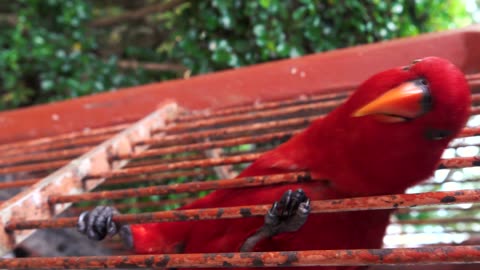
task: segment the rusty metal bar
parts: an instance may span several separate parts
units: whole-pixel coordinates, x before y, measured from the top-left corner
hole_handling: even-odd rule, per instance
[[[37,163],[25,165],[19,165],[1,168],[0,169],[0,174],[6,174],[22,172],[39,172],[43,171],[56,169],[67,164],[72,160],[68,159],[66,160],[61,160],[45,162],[41,163]]]
[[[156,201],[141,202],[127,203],[116,203],[112,205],[118,210],[128,210],[134,208],[139,208],[141,209],[151,207],[160,207],[168,205],[180,204],[181,205],[189,203],[199,199],[197,198],[186,197],[188,198],[172,199]],[[84,211],[90,210],[94,207],[72,207],[67,211],[74,215],[78,215]]]
[[[178,123],[217,117],[223,117],[228,115],[245,113],[249,113],[253,111],[257,111],[275,109],[288,106],[325,101],[332,99],[344,99],[353,92],[346,89],[354,89],[358,87],[358,85],[351,88],[345,88],[346,91],[314,95],[302,98],[274,101],[270,101],[258,103],[243,105],[232,107],[221,108],[211,111],[209,110],[182,116],[180,116],[174,121]],[[480,78],[478,74],[465,75],[468,81],[475,80]],[[476,94],[472,94],[472,102],[480,101],[480,95]]]
[[[280,129],[295,126],[300,126],[304,127],[311,123],[314,120],[320,118],[319,116],[312,116],[308,117],[299,117],[283,120],[264,122],[266,123],[254,123],[250,125],[243,126],[227,127],[200,131],[193,133],[183,133],[171,135],[168,135],[161,139],[157,139],[153,138],[142,142],[138,142],[138,145],[142,145],[147,144],[155,146],[169,146],[181,143],[194,143],[201,139],[208,138],[214,139],[219,138],[233,137],[246,132],[259,132],[271,129]],[[471,131],[468,127],[461,136],[462,137],[474,136],[479,133],[480,127]]]
[[[480,199],[480,190],[464,190],[445,192],[431,192],[415,194],[402,194],[339,199],[335,200],[319,200],[311,202],[311,213],[328,213],[333,212],[356,211],[393,209],[442,204],[449,204],[478,202]],[[117,215],[113,217],[114,221],[127,224],[136,223],[163,222],[177,221],[200,220],[241,218],[249,217],[264,216],[271,207],[270,203],[263,205],[257,205],[234,207],[212,208],[200,209],[178,210],[136,214]],[[23,221],[11,220],[6,227],[7,230],[21,230],[43,228],[55,228],[72,227],[76,226],[77,218],[59,218],[52,220],[27,220]]]
[[[181,143],[182,144],[196,142],[199,140],[207,138],[214,139],[219,138],[234,137],[244,133],[249,133],[253,134],[256,132],[262,132],[266,130],[275,129],[291,128],[296,126],[300,126],[304,127],[319,117],[315,116],[313,117],[297,117],[284,120],[272,121],[261,123],[253,123],[250,125],[246,125],[208,130],[191,133],[187,133],[168,135],[162,138],[154,138],[140,142],[138,142],[138,145],[144,145],[146,144],[154,146],[169,146]]]
[[[118,132],[130,126],[130,124],[121,124],[107,127],[91,129],[86,129],[82,131],[63,134],[58,135],[54,136],[24,141],[0,145],[0,150],[2,151],[9,150],[15,148],[27,148],[38,145],[43,144],[49,144],[56,143],[60,141],[69,141],[84,137],[90,137],[96,135],[106,134],[110,134]]]
[[[474,81],[470,81],[469,84],[471,88],[472,86],[472,88],[480,86],[480,80],[476,80]]]
[[[244,144],[253,143],[257,143],[266,142],[277,139],[287,138],[291,136],[300,132],[300,129],[294,129],[296,130],[276,132],[268,134],[253,136],[237,137],[237,138],[214,141],[209,141],[193,144],[188,144],[156,149],[152,149],[141,153],[132,153],[114,158],[123,159],[143,158],[184,152],[195,151],[210,149],[214,148],[227,147]]]
[[[104,181],[104,179],[99,179],[83,182],[84,177],[89,174],[98,174],[118,168],[125,165],[126,161],[116,162],[110,162],[110,156],[116,152],[133,151],[133,142],[144,139],[151,136],[151,130],[165,124],[165,120],[174,116],[177,111],[177,107],[175,103],[164,103],[158,110],[87,153],[81,157],[71,162],[66,166],[38,182],[28,189],[3,203],[0,208],[0,257],[13,249],[15,245],[21,242],[33,232],[31,231],[13,232],[7,232],[5,229],[6,223],[13,218],[16,220],[51,218],[65,210],[70,204],[50,206],[48,200],[49,195],[68,194],[78,194],[93,189]],[[142,151],[146,149],[138,148],[137,151]]]
[[[153,165],[149,167],[135,168],[125,169],[121,171],[111,172],[112,175],[104,176],[107,177],[111,177],[115,175],[121,175],[122,173],[131,174],[144,173],[142,172],[153,170],[165,170],[185,168],[189,168],[189,166],[198,166],[202,167],[209,166],[217,166],[215,165],[207,165],[209,164],[208,160],[196,160],[192,161],[177,162],[172,164],[165,164]],[[28,171],[43,171],[58,168],[68,163],[71,160],[59,160],[50,162],[13,166],[0,168],[0,174],[14,173]],[[439,168],[456,168],[472,166],[480,166],[480,161],[475,157],[469,157],[467,158],[455,158],[442,160]],[[459,138],[463,136],[475,136],[479,133],[480,128],[465,128],[460,135]],[[218,165],[231,164],[227,159],[227,163],[217,164]],[[250,159],[251,160],[239,161],[242,162],[254,161]],[[93,179],[99,176],[92,176]],[[189,162],[193,163],[190,165],[187,163]],[[161,141],[160,139],[156,139],[157,141]],[[231,157],[231,159],[235,159],[235,157]],[[203,162],[203,165],[198,164]],[[233,141],[229,141],[230,144]],[[186,149],[189,146],[185,146]],[[196,147],[201,147],[197,145]]]
[[[443,169],[450,168],[448,169],[459,168],[463,168],[467,167],[480,166],[480,157],[476,156],[474,157],[459,157],[444,159],[441,160],[438,169]]]
[[[86,177],[90,179],[101,178],[106,178],[126,176],[163,171],[167,171],[185,169],[199,167],[197,168],[216,166],[224,165],[229,164],[235,164],[242,163],[251,162],[257,159],[263,153],[255,153],[251,154],[246,154],[228,157],[213,158],[179,162],[167,164],[162,164],[145,167],[134,168],[130,168],[112,171],[108,171],[96,174],[92,173]]]
[[[255,111],[238,115],[234,115],[220,116],[212,118],[202,118],[194,122],[181,122],[176,124],[172,124],[162,129],[157,130],[154,132],[177,132],[182,130],[186,130],[210,127],[214,126],[258,119],[260,118],[275,117],[296,113],[321,109],[326,109],[329,111],[344,102],[344,100],[334,100],[320,103],[308,104],[304,104],[287,107],[273,109],[266,111]],[[471,111],[476,114],[476,106]]]
[[[125,176],[162,171],[193,168],[200,167],[198,168],[206,167],[252,162],[262,155],[262,153],[253,153],[249,154],[243,154],[239,155],[216,158],[204,159],[187,161],[165,164],[161,164],[144,167],[137,167],[105,172],[100,174],[91,174],[87,176],[89,179],[102,178],[108,178]],[[442,159],[439,165],[439,169],[450,168],[461,168],[471,166],[480,166],[480,157],[459,157],[457,158]]]
[[[194,182],[156,186],[141,188],[127,189],[86,193],[73,195],[62,195],[50,196],[48,200],[50,204],[54,204],[72,202],[77,202],[107,199],[119,199],[133,197],[142,197],[154,195],[162,195],[187,192],[194,192],[206,190],[213,190],[234,188],[245,187],[249,187],[269,185],[284,183],[295,183],[302,182],[309,178],[308,174],[304,173],[289,173],[291,174],[286,174],[263,176],[249,177],[201,182]]]
[[[230,124],[234,123],[271,117],[278,117],[296,113],[311,111],[315,111],[319,109],[328,109],[328,111],[343,103],[343,100],[335,100],[333,101],[329,101],[322,103],[306,104],[293,106],[291,107],[275,109],[267,111],[252,112],[247,114],[233,115],[223,117],[219,117],[200,120],[193,122],[183,122],[176,124],[172,124],[162,129],[157,130],[154,132],[167,132],[171,133],[176,132],[209,127],[214,127],[220,125]],[[478,107],[472,107],[472,114],[477,114],[479,109]],[[327,114],[324,112],[318,116]]]
[[[198,153],[193,153],[185,156],[166,158],[159,157],[146,159],[147,160],[130,160],[129,164],[123,168],[125,168],[125,169],[129,168],[144,167],[152,166],[160,164],[170,163],[174,163],[188,161],[203,159],[205,158],[205,155]]]
[[[162,182],[166,180],[181,177],[186,177],[206,175],[212,173],[207,169],[201,169],[203,170],[185,171],[171,172],[155,174],[145,174],[127,177],[110,179],[106,179],[102,186],[106,186],[113,185],[137,183],[153,181],[156,182]]]
[[[474,73],[472,74],[468,74],[465,76],[468,81],[475,80],[480,80],[480,73]]]
[[[480,114],[480,106],[475,106],[471,108],[471,115],[476,115]],[[479,84],[480,86],[480,81]]]
[[[89,151],[93,147],[78,147],[80,148],[66,149],[60,149],[52,151],[47,152],[35,153],[25,154],[27,155],[4,157],[0,156],[0,166],[12,165],[19,163],[36,162],[48,160],[56,160],[66,158],[70,158],[78,156]]]
[[[177,123],[194,121],[202,119],[208,119],[212,118],[223,117],[234,114],[250,113],[253,111],[260,111],[267,110],[276,109],[289,106],[300,105],[310,103],[315,103],[323,101],[340,99],[343,100],[352,92],[350,91],[348,92],[344,92],[321,94],[303,97],[300,97],[296,99],[290,99],[275,101],[269,101],[238,106],[233,107],[221,108],[211,111],[210,110],[183,116],[179,116],[175,121]]]
[[[460,133],[458,137],[458,138],[467,137],[480,136],[480,127],[474,127],[470,128],[464,128]]]
[[[32,178],[34,179],[29,179],[17,180],[9,182],[0,182],[0,189],[17,188],[21,187],[30,186],[36,183],[42,179],[40,178]]]
[[[26,154],[33,153],[40,151],[52,150],[56,149],[65,148],[73,146],[77,147],[82,146],[91,145],[95,145],[100,143],[111,138],[113,134],[103,134],[90,137],[83,137],[76,139],[73,141],[63,141],[55,142],[55,141],[50,144],[44,144],[34,145],[30,147],[21,149],[17,148],[8,150],[2,153],[2,157],[22,155]]]
[[[73,257],[35,258],[0,259],[0,267],[11,269],[64,269],[67,264],[71,268],[91,269],[106,268],[189,268],[273,267],[325,266],[351,266],[374,265],[425,265],[437,263],[449,264],[454,263],[480,263],[480,246],[440,246],[438,247],[375,249],[329,250],[292,251],[270,252],[217,253],[205,254],[167,254],[145,255],[97,256]]]
[[[274,109],[275,110],[255,112],[249,114],[245,114],[228,116],[217,119],[209,119],[201,120],[193,122],[188,122],[170,125],[164,128],[155,130],[155,133],[160,132],[170,132],[168,133],[177,132],[183,130],[195,129],[242,122],[251,120],[255,120],[263,118],[274,117],[279,117],[292,114],[313,111],[326,108],[330,109],[342,103],[342,101],[329,101],[324,103],[318,104],[307,104],[294,106],[286,108]]]

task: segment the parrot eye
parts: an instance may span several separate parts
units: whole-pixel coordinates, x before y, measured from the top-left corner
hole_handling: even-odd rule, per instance
[[[419,78],[413,81],[421,90],[422,88],[423,93],[421,101],[421,105],[423,112],[427,112],[430,111],[433,103],[431,94],[430,94],[428,81],[424,78]]]
[[[448,130],[436,129],[432,128],[428,128],[425,133],[425,137],[430,140],[441,140],[451,135],[452,133],[452,132]]]

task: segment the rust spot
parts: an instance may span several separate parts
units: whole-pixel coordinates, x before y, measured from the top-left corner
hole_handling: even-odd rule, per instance
[[[263,267],[264,265],[264,263],[262,259],[258,257],[255,257],[252,262],[255,267]]]
[[[332,206],[333,205],[342,204],[343,202],[343,200],[341,199],[339,200],[335,200],[331,201]]]
[[[244,217],[251,217],[252,215],[251,210],[248,208],[241,208],[240,211],[241,216]]]
[[[452,203],[456,201],[456,197],[452,196],[446,196],[442,198],[441,201],[443,203]]]
[[[225,253],[224,256],[228,258],[232,258],[236,255],[233,253]]]
[[[225,267],[232,267],[234,266],[230,263],[226,261],[223,261],[222,266]]]
[[[219,208],[217,211],[216,217],[219,218],[223,215],[224,211],[224,209],[223,208]]]
[[[298,261],[297,253],[295,252],[284,252],[286,253],[281,253],[282,255],[287,256],[287,260],[284,262],[280,264],[277,265],[282,266],[292,266],[293,263]]]
[[[137,267],[137,264],[131,261],[128,256],[122,256],[122,260],[117,266],[117,267],[122,268],[133,268]]]
[[[367,251],[371,254],[379,257],[380,261],[383,261],[385,256],[386,256],[392,253],[394,251],[390,249],[370,249]]]
[[[160,267],[166,267],[168,264],[170,260],[170,256],[168,255],[164,255],[162,259],[163,260],[161,260],[155,264],[155,266]]]
[[[184,221],[188,220],[189,218],[188,216],[180,212],[174,212],[175,215],[179,220]]]
[[[449,168],[444,164],[442,163],[441,162],[437,168],[437,169],[441,170],[439,169],[444,169]]]
[[[152,256],[147,258],[146,257],[145,262],[144,260],[146,266],[151,267],[153,266],[154,262],[154,257]]]

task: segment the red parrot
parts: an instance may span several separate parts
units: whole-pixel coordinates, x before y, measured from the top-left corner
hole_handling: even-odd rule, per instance
[[[309,200],[339,199],[349,197],[403,193],[409,187],[431,176],[436,168],[444,150],[452,139],[458,134],[469,118],[471,98],[469,88],[463,73],[449,61],[435,57],[427,57],[403,67],[398,67],[376,74],[360,85],[347,101],[323,118],[317,119],[305,130],[278,147],[264,154],[237,177],[254,176],[302,171],[308,171],[315,179],[327,179],[332,183],[328,187],[315,181],[296,184],[218,190],[180,209],[186,209],[268,204],[281,200],[272,207],[270,220],[277,224],[269,224],[263,217],[184,222],[172,222],[130,225],[129,239],[136,253],[198,253],[251,251],[277,251],[334,249],[380,248],[391,210],[317,214],[308,216]],[[110,232],[116,232],[119,225],[107,224],[115,212],[111,207],[97,207],[95,211],[83,213],[79,219],[79,229],[93,239],[100,239]],[[278,213],[293,201],[297,209],[284,218],[278,219]],[[290,220],[298,219],[298,215],[303,217],[294,228],[278,229]],[[356,267],[316,267],[323,270],[360,269]]]

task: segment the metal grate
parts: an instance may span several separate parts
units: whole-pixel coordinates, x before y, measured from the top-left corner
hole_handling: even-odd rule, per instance
[[[157,111],[133,125],[120,125],[4,145],[0,146],[0,173],[4,180],[0,184],[4,202],[0,205],[1,224],[0,251],[5,255],[37,229],[75,227],[77,214],[98,204],[111,204],[126,213],[113,217],[117,222],[134,223],[226,218],[243,218],[244,207],[223,208],[220,216],[218,208],[175,211],[175,207],[190,202],[200,195],[215,189],[257,186],[304,181],[317,181],[304,173],[229,179],[265,151],[274,147],[305,127],[313,120],[329,112],[349,95],[350,89],[277,101],[271,101],[203,111],[180,111],[175,103],[164,103]],[[435,177],[409,190],[412,194],[348,199],[340,201],[312,201],[312,213],[398,208],[385,237],[385,247],[394,249],[367,250],[309,251],[203,255],[193,254],[144,256],[132,255],[103,257],[0,259],[0,268],[84,268],[136,266],[146,268],[153,266],[191,267],[251,266],[272,266],[287,263],[297,266],[328,265],[357,265],[480,262],[480,249],[476,246],[467,246],[466,243],[480,233],[480,227],[477,223],[480,181],[479,159],[474,155],[479,151],[480,139],[480,92],[480,74],[472,74],[467,77],[473,90],[473,106],[470,124],[447,150]],[[271,205],[256,205],[248,208],[252,216],[263,216]],[[107,246],[119,249],[118,241],[113,239]],[[68,217],[55,217],[67,210]]]

